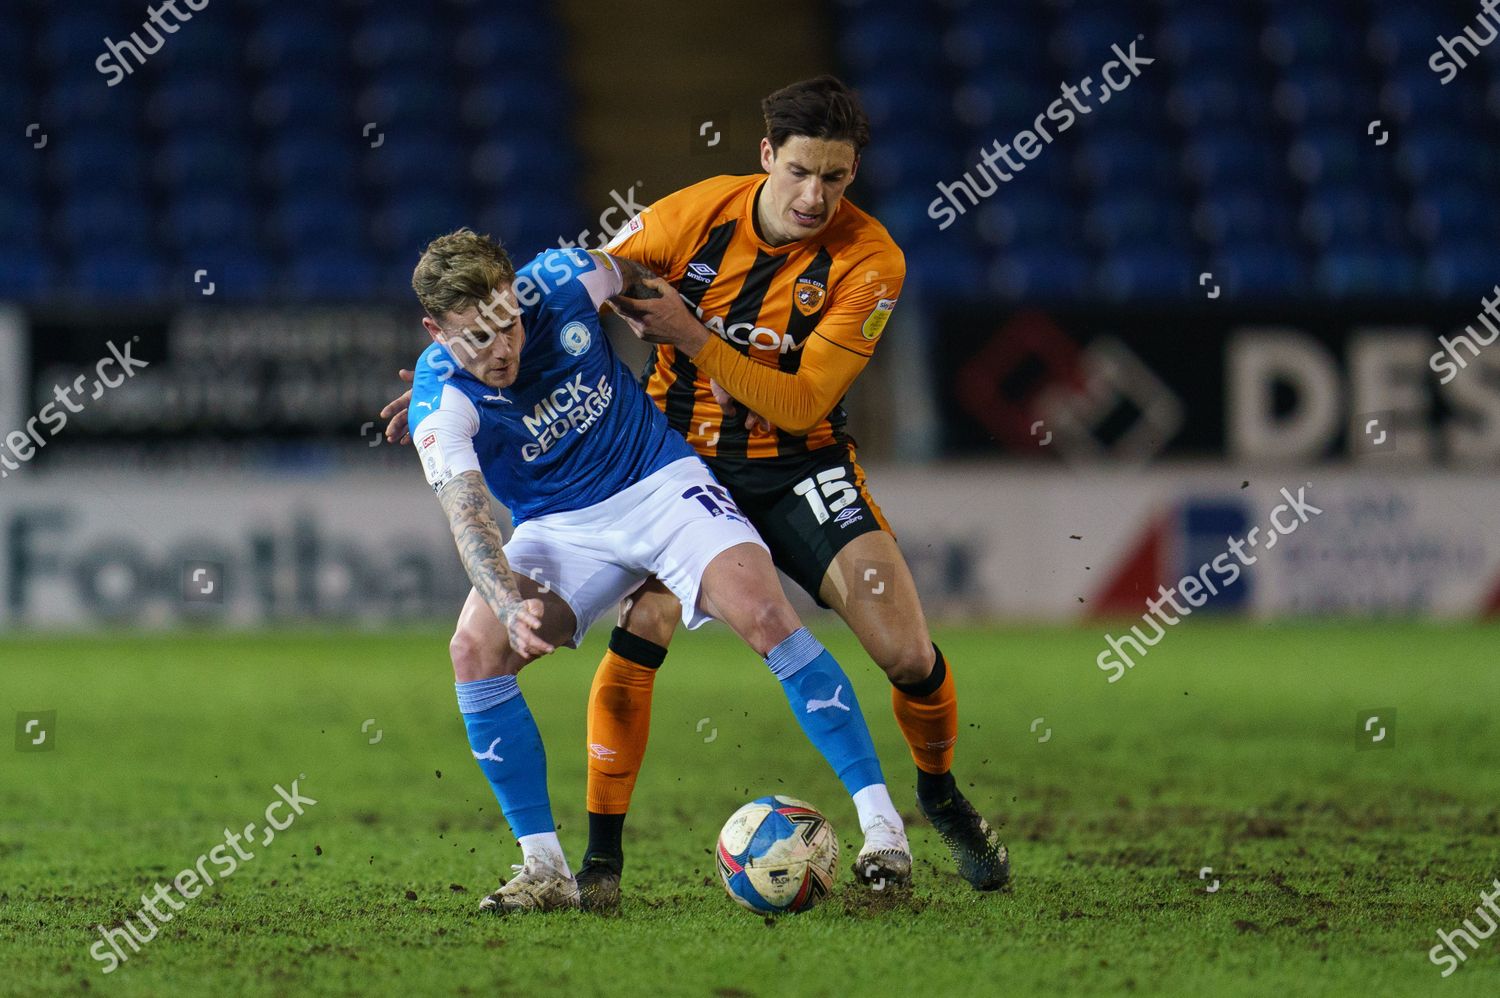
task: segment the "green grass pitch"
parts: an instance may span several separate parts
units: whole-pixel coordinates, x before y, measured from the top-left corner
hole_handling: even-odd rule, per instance
[[[1439,931],[1459,927],[1500,871],[1500,672],[1494,628],[1388,624],[1260,628],[1196,618],[1175,630],[1116,685],[1094,666],[1104,629],[941,629],[937,636],[954,665],[964,718],[955,773],[1012,848],[1013,890],[978,896],[957,880],[934,833],[913,814],[911,764],[889,712],[887,685],[837,622],[814,626],[853,677],[918,858],[914,892],[873,906],[849,884],[857,838],[851,802],[800,734],[767,669],[718,627],[680,636],[658,679],[652,739],[627,830],[626,902],[620,916],[479,917],[474,906],[519,855],[468,749],[454,701],[444,631],[5,639],[0,684],[4,713],[56,710],[51,752],[0,748],[0,993],[199,994],[771,995],[1184,994],[1500,994],[1500,933],[1490,938],[1448,979],[1427,957]],[[709,852],[722,821],[745,800],[771,791],[806,798],[829,814],[843,846],[840,892],[812,913],[767,921],[735,907],[720,887]],[[140,898],[262,812],[301,773],[300,791],[318,803],[175,917],[110,975],[88,954],[99,923],[114,924],[140,907]],[[604,638],[598,630],[581,652],[564,651],[531,667],[521,681],[546,739],[555,812],[573,861],[583,851],[585,693]],[[1396,709],[1384,747],[1356,748],[1359,712]]]

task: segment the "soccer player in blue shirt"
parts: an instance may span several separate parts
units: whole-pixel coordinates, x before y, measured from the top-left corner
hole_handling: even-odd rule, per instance
[[[413,283],[433,342],[418,359],[410,410],[411,436],[447,517],[472,587],[450,645],[457,695],[473,753],[524,853],[517,875],[480,903],[483,910],[503,913],[585,907],[606,910],[619,898],[582,898],[555,831],[546,784],[543,742],[515,678],[524,665],[561,645],[576,646],[591,624],[655,575],[677,595],[688,628],[719,618],[762,657],[780,682],[800,725],[852,795],[866,843],[855,864],[867,881],[908,882],[912,863],[904,828],[887,791],[863,715],[844,671],[801,623],[780,587],[768,550],[726,492],[626,370],[601,331],[597,312],[610,299],[649,275],[642,267],[595,252],[549,250],[517,271],[500,245],[465,228],[431,242],[414,270]],[[516,529],[505,544],[490,508],[491,493],[510,510]]]

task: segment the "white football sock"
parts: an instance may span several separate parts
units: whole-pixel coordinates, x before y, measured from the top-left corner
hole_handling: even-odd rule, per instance
[[[857,811],[861,831],[866,833],[876,820],[882,818],[895,830],[904,832],[904,827],[901,817],[895,808],[886,786],[882,783],[868,785],[853,795],[853,801]]]
[[[555,831],[522,836],[517,840],[523,852],[523,863],[529,864],[533,858],[546,865],[558,868],[567,876],[572,876],[559,839]]]

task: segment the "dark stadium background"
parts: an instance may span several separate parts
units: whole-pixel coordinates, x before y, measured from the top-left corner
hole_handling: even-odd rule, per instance
[[[1473,617],[1500,607],[1500,563],[1491,532],[1500,431],[1495,357],[1471,356],[1449,385],[1429,361],[1494,292],[1500,72],[1477,7],[1459,2],[905,2],[632,5],[213,0],[137,63],[122,43],[152,44],[143,4],[10,0],[0,21],[0,301],[0,430],[20,429],[66,384],[126,340],[149,367],[88,405],[42,445],[7,443],[36,453],[0,481],[5,621],[12,626],[251,624],[284,619],[447,615],[463,583],[409,453],[379,441],[377,413],[424,342],[407,278],[425,241],[460,224],[495,234],[521,259],[564,240],[597,247],[637,207],[712,173],[755,171],[759,98],[791,80],[834,71],[861,91],[875,133],[850,196],[887,225],[906,252],[910,275],[888,337],[850,398],[854,429],[936,614],[1022,620],[1139,613],[1155,582],[1178,577],[1221,524],[1262,522],[1280,487],[1316,477],[1340,509],[1221,605],[1272,617],[1305,612]],[[984,151],[1043,120],[1060,86],[1095,80],[1088,111],[1051,135],[994,193],[969,206],[951,185],[976,173]],[[1146,58],[1107,101],[1098,79],[1118,48]],[[188,598],[188,570],[206,564],[222,577],[217,600]],[[1363,506],[1388,510],[1380,546],[1351,518]],[[1295,557],[1344,567],[1311,577]],[[967,208],[940,226],[939,201]]]

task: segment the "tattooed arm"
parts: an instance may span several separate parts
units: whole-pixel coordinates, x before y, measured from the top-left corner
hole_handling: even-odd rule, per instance
[[[543,607],[541,600],[522,598],[503,552],[500,530],[490,510],[490,495],[479,471],[460,472],[444,484],[437,494],[447,515],[461,560],[476,591],[506,628],[512,648],[529,659],[552,652],[554,648],[539,637]]]

